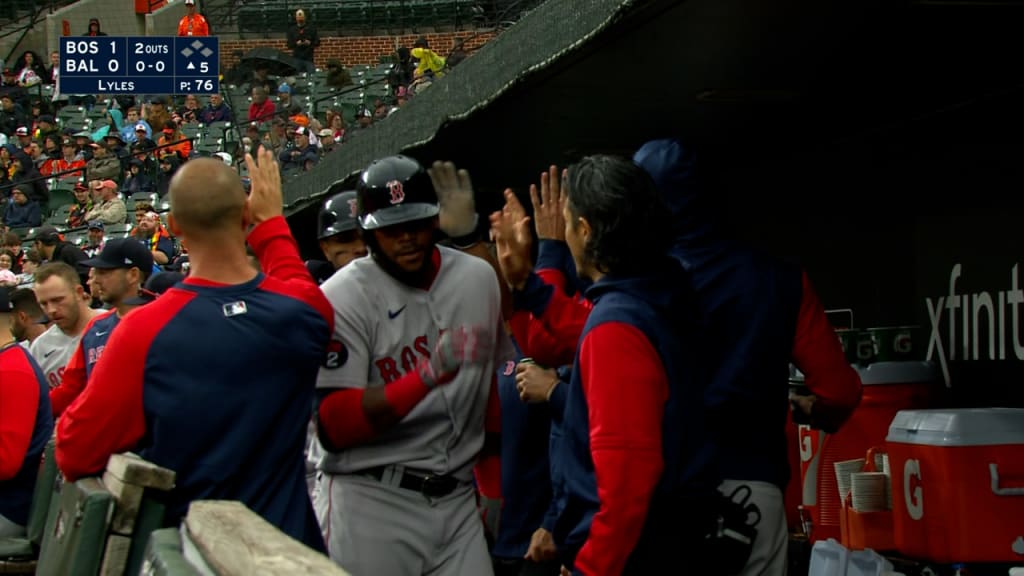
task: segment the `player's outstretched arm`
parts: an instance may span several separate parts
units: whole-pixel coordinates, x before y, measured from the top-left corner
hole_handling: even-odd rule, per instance
[[[317,411],[318,429],[322,444],[330,451],[338,451],[364,443],[399,423],[407,414],[435,388],[452,381],[463,364],[479,365],[487,362],[493,355],[493,342],[477,336],[487,332],[463,326],[443,332],[430,357],[404,376],[383,386],[338,389],[328,392],[323,396]]]

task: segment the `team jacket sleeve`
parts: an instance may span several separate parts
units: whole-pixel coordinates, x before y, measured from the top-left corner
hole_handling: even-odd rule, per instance
[[[334,314],[329,303],[319,288],[300,257],[297,244],[284,217],[279,216],[264,222],[253,228],[248,237],[248,241],[266,274],[288,284],[293,295],[310,305],[320,312],[332,327]]]
[[[545,282],[568,293],[572,291],[568,289],[568,279],[575,274],[575,266],[569,267],[572,259],[567,246],[564,242],[542,238],[539,242],[537,260],[535,264],[535,269]]]
[[[805,272],[802,281],[802,297],[792,355],[793,361],[805,376],[806,385],[817,398],[811,424],[831,433],[839,428],[859,404],[862,392],[862,384],[857,373],[847,361],[835,332],[825,314],[824,309]]]
[[[514,309],[527,311],[540,321],[551,337],[562,341],[563,345],[568,346],[575,350],[578,341],[591,309],[589,302],[583,299],[571,297],[549,284],[545,283],[539,275],[532,272],[523,290],[513,292]]]
[[[595,470],[599,508],[592,521],[588,537],[576,558],[574,569],[585,575],[600,576],[622,573],[628,558],[639,538],[647,515],[650,500],[663,469],[661,436],[664,406],[668,398],[667,376],[656,352],[645,336],[636,328],[620,323],[608,323],[591,330],[581,346],[580,363],[583,392],[587,401],[590,426],[590,448]]]
[[[112,333],[102,355],[94,367],[89,384],[72,404],[66,409],[57,426],[56,462],[68,481],[102,472],[112,454],[132,449],[143,436],[146,428],[143,407],[143,373],[149,344],[164,322],[132,322],[139,317],[130,313]]]
[[[23,362],[25,368],[17,366],[12,369],[0,370],[0,438],[0,481],[8,480],[16,475],[21,468],[30,443],[35,424],[40,392],[36,376],[31,370],[29,362]]]
[[[87,380],[86,373],[86,361],[81,341],[80,339],[75,350],[64,370],[60,384],[48,392],[54,419],[60,417],[64,412],[85,388]]]

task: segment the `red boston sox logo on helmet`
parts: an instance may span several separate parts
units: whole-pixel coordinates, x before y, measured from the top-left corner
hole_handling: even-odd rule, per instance
[[[396,180],[392,180],[387,183],[387,186],[390,192],[390,203],[393,205],[402,203],[406,199],[402,182]]]
[[[352,218],[356,218],[358,214],[358,202],[356,198],[352,198],[348,200],[348,203],[350,211],[350,215]]]

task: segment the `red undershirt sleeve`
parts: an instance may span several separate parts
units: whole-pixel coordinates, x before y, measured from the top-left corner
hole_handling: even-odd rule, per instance
[[[583,392],[587,400],[590,430],[590,448],[595,470],[600,508],[593,518],[587,540],[576,557],[575,569],[586,575],[601,576],[621,573],[640,536],[648,511],[650,500],[663,470],[662,445],[662,420],[669,393],[667,376],[656,351],[644,334],[634,327],[621,323],[606,323],[591,330],[583,342],[580,353],[580,367]]]
[[[829,428],[836,428],[847,419],[860,402],[862,386],[859,376],[846,359],[836,334],[826,316],[822,305],[805,272],[802,279],[802,296],[792,354],[793,362],[804,374],[807,387],[817,398],[818,409],[829,413]]]
[[[0,371],[0,428],[0,481],[7,480],[15,476],[22,467],[34,429],[40,393],[40,387],[35,374],[27,361],[15,363],[11,353],[13,368]]]

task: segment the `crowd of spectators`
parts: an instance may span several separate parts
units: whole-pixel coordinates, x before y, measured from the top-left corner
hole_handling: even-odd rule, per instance
[[[68,95],[59,91],[60,53],[52,52],[46,60],[29,50],[4,69],[0,85],[0,238],[4,239],[0,260],[0,284],[31,284],[31,264],[47,261],[35,238],[41,226],[84,254],[99,252],[105,237],[134,236],[162,254],[153,258],[158,266],[171,266],[184,256],[160,218],[169,207],[164,199],[171,179],[184,163],[198,156],[215,156],[243,172],[242,156],[260,145],[272,149],[286,175],[313,169],[325,155],[336,150],[354,134],[390,116],[447,71],[448,64],[421,37],[410,47],[398,47],[385,75],[371,81],[383,83],[387,88],[361,100],[353,113],[334,102],[323,102],[304,89],[313,81],[326,83],[334,94],[366,90],[366,80],[358,81],[336,60],[329,61],[325,71],[317,70],[310,64],[321,37],[299,9],[287,43],[295,58],[311,65],[280,75],[271,74],[269,65],[259,61],[223,72],[222,92],[206,96],[197,94],[134,96]],[[104,36],[99,19],[93,18],[85,35]],[[244,96],[247,109],[235,97],[232,109],[231,94]],[[460,59],[457,49],[451,63]]]

